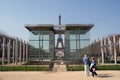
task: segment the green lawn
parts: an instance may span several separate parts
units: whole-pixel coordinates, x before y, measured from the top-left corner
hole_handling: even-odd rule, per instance
[[[0,71],[49,71],[50,70],[49,66],[30,66],[26,65],[28,66],[0,66]],[[97,65],[97,70],[120,70],[120,65]],[[83,71],[84,70],[84,66],[82,65],[67,65],[67,70],[70,71]]]
[[[0,71],[49,71],[49,67],[45,66],[0,66]]]
[[[120,65],[98,65],[97,68],[97,70],[120,70]],[[84,70],[84,66],[82,65],[78,66],[80,65],[77,66],[73,65],[75,66],[71,65],[69,66],[68,66],[67,70],[70,71],[83,71]]]

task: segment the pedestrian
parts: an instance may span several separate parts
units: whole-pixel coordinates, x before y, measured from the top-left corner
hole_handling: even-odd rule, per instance
[[[89,77],[89,63],[90,65],[89,57],[86,56],[88,55],[84,55],[83,61],[84,63],[84,69],[86,78],[88,75]]]
[[[93,78],[95,74],[96,75],[97,75],[96,70],[96,62],[94,58],[93,57],[91,62],[90,69],[90,73],[91,71]]]

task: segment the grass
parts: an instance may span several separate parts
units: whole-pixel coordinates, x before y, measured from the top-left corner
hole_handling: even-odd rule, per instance
[[[0,66],[0,71],[49,71],[49,67],[45,66]]]
[[[97,70],[120,70],[120,65],[97,65]],[[83,71],[84,70],[84,66],[83,65],[77,66],[76,66],[70,65],[72,66],[68,66],[67,70],[70,71]]]
[[[0,71],[49,71],[50,70],[49,66],[0,66]],[[120,65],[97,65],[97,70],[120,70]],[[67,65],[67,70],[70,71],[83,71],[84,70],[84,66],[82,65]]]
[[[97,70],[120,70],[120,65],[100,65],[102,66],[97,66]]]

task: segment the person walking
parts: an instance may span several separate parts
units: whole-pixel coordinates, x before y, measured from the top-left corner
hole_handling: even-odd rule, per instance
[[[96,75],[97,75],[96,70],[96,62],[94,58],[93,57],[91,62],[90,69],[90,73],[91,71],[93,78],[95,74]]]
[[[84,55],[83,61],[84,63],[84,69],[86,78],[88,75],[89,77],[89,66],[90,62],[88,57],[86,56],[88,55]]]

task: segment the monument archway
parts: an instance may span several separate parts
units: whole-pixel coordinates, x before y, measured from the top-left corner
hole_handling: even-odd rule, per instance
[[[57,59],[74,60],[79,60],[81,58],[85,51],[84,48],[90,44],[90,29],[95,25],[93,24],[67,24],[61,25],[61,16],[59,16],[59,23],[58,25],[48,24],[38,24],[34,25],[30,24],[24,26],[29,30],[30,34],[29,43],[30,45],[28,50],[29,50],[28,54],[28,58],[31,60],[53,60]],[[58,36],[58,37],[55,42],[55,37],[56,33]],[[61,47],[59,47],[59,44],[61,44]],[[63,37],[61,35],[64,35],[64,40]],[[56,41],[56,45],[55,43]]]

